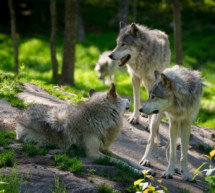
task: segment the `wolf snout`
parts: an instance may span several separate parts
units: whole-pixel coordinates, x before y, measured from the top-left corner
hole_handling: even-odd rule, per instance
[[[140,109],[139,107],[139,112],[143,113],[143,111],[142,106]]]
[[[108,57],[111,59],[114,59],[113,56],[112,52]]]

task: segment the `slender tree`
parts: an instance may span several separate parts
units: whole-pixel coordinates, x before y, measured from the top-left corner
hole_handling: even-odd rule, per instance
[[[63,54],[63,58],[62,73],[61,78],[62,82],[68,84],[72,86],[74,86],[74,72],[75,52],[76,35],[77,27],[77,0],[65,0],[65,18],[64,37]]]
[[[85,38],[85,32],[83,19],[82,14],[80,0],[78,0],[78,39],[80,42],[84,40]]]
[[[9,9],[10,13],[11,23],[11,31],[12,37],[14,48],[14,70],[17,74],[18,72],[19,67],[18,62],[18,42],[16,36],[16,23],[15,12],[13,4],[13,0],[8,0]]]
[[[179,0],[173,0],[173,13],[174,29],[174,46],[175,56],[176,64],[182,65],[183,61],[182,51],[182,47],[181,30],[181,17],[180,8],[180,4]]]
[[[50,0],[50,7],[51,23],[51,31],[50,48],[50,53],[52,65],[53,75],[53,79],[57,80],[58,78],[58,64],[56,56],[56,52],[57,36],[58,25],[57,22],[57,13],[56,4],[56,0]]]
[[[119,21],[125,21],[123,22],[128,23],[128,18],[129,4],[129,0],[120,0],[119,13],[118,12]]]
[[[136,6],[136,0],[133,0],[133,22],[136,22],[136,17],[137,13]]]

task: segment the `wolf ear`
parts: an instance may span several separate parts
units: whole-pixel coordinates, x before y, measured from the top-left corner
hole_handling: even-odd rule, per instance
[[[174,85],[172,80],[165,75],[166,74],[161,73],[161,77],[162,81],[166,86],[168,88],[173,91],[174,89]]]
[[[120,21],[119,28],[120,26],[120,30],[124,28],[126,25],[126,23],[122,21]]]
[[[117,98],[116,91],[114,83],[111,83],[110,88],[107,93],[107,97],[112,101],[114,102],[116,99]]]
[[[160,72],[156,70],[155,69],[154,74],[155,78],[158,79],[158,77],[160,74]]]
[[[132,23],[131,26],[131,32],[136,36],[140,38],[141,36],[141,35],[140,31],[135,23]]]
[[[97,92],[96,90],[92,89],[90,89],[89,94],[90,97]]]

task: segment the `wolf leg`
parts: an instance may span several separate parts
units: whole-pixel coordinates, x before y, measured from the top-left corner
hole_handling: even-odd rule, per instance
[[[169,131],[170,133],[170,154],[168,166],[167,170],[164,172],[163,173],[161,177],[166,178],[173,178],[173,176],[176,166],[176,149],[177,139],[178,129],[178,125],[177,121],[170,121]]]
[[[186,122],[182,122],[184,123],[181,123],[181,146],[182,144],[181,153],[181,165],[182,173],[184,180],[191,181],[192,181],[192,177],[194,177],[189,173],[188,166],[188,160],[187,156],[188,152],[188,148],[190,135],[191,123]]]
[[[152,116],[150,126],[150,135],[149,139],[144,155],[140,161],[140,163],[141,165],[150,166],[151,153],[154,145],[154,138],[158,128],[161,120],[163,116],[163,114],[155,114],[153,115]]]
[[[133,161],[120,156],[112,152],[111,155],[112,156],[115,158],[117,158],[117,159],[122,161],[123,162],[127,164],[131,167],[141,171],[144,170],[150,170],[148,173],[148,174],[153,175],[155,175],[155,172],[149,168],[147,167],[142,166],[138,164]]]
[[[141,80],[137,77],[134,75],[132,75],[132,84],[133,88],[134,102],[134,111],[131,117],[128,118],[128,121],[133,124],[138,124],[139,122],[139,116],[140,100],[140,86]]]

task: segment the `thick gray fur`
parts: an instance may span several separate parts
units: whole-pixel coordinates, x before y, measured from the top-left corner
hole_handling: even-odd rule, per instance
[[[133,23],[129,25],[121,25],[119,34],[117,38],[117,46],[113,51],[110,57],[115,60],[121,59],[127,55],[131,56],[127,63],[128,71],[131,75],[132,79],[134,98],[134,111],[132,116],[128,120],[134,124],[139,122],[139,109],[141,105],[140,102],[140,87],[141,81],[149,94],[149,92],[154,81],[155,81],[154,72],[156,70],[162,71],[170,65],[171,53],[169,45],[168,36],[163,32],[159,30],[155,29],[150,29],[143,25]]]
[[[161,115],[165,113],[167,116],[169,121],[170,137],[170,142],[167,146],[167,158],[169,162],[167,170],[163,173],[162,177],[172,178],[175,170],[177,161],[176,158],[176,149],[178,134],[181,133],[181,169],[184,180],[192,181],[192,176],[189,172],[188,167],[188,158],[187,156],[191,125],[195,119],[198,113],[200,105],[200,99],[202,95],[203,91],[202,87],[203,85],[201,75],[198,71],[192,71],[182,67],[176,66],[165,70],[161,73],[155,71],[156,80],[153,85],[150,91],[148,101],[144,104],[140,110],[142,112],[151,115],[153,113],[150,126],[150,136],[146,150],[144,155],[140,162],[143,165],[150,165],[151,154],[154,143],[154,137],[159,125],[160,121],[162,117]],[[158,113],[160,114],[153,114]]]
[[[32,105],[17,119],[16,136],[17,139],[25,142],[30,141],[34,141],[41,145],[54,145],[60,148],[68,149],[73,144],[82,146],[86,151],[87,156],[93,159],[106,157],[104,153],[110,153],[110,145],[117,139],[120,134],[123,122],[123,115],[125,111],[129,109],[129,103],[128,99],[123,99],[116,94],[114,84],[112,84],[108,92],[97,92],[91,88],[90,93],[90,99],[86,102],[75,105],[61,105],[57,107],[51,107],[44,105]],[[144,169],[148,169],[130,160],[123,158],[111,153],[115,158],[111,157],[110,160],[114,162],[122,162],[132,168],[136,172],[140,173]]]

